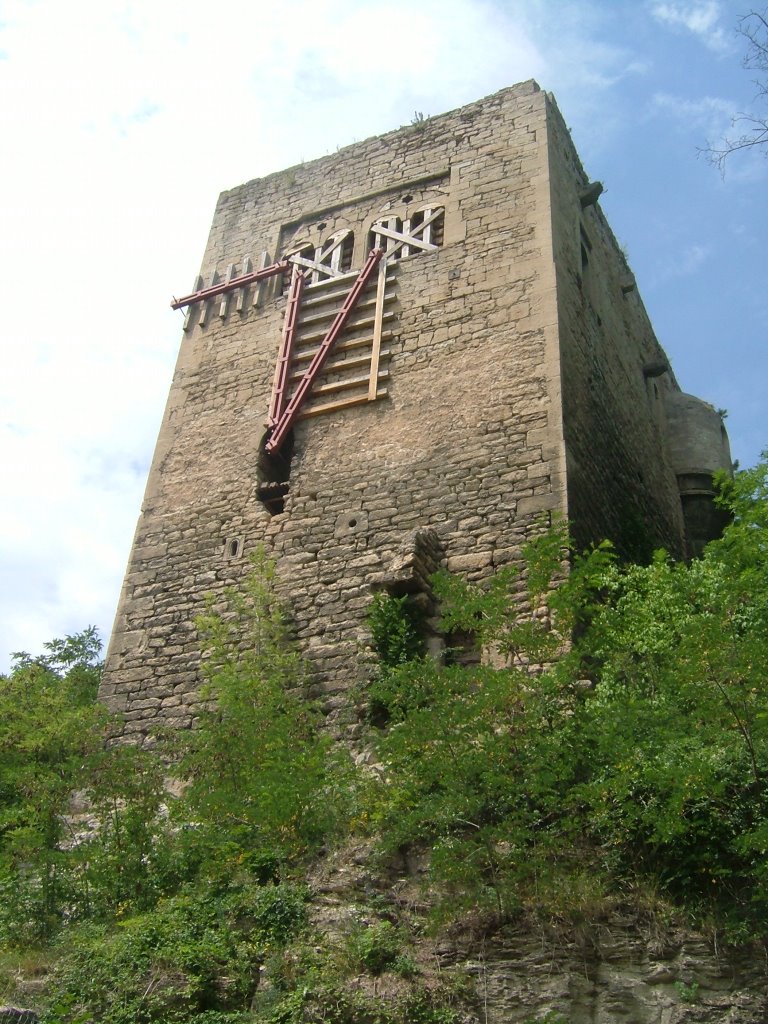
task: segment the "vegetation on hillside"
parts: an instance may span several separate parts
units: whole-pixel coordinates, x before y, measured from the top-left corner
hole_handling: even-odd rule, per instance
[[[153,751],[104,744],[111,724],[94,698],[100,669],[95,631],[52,643],[43,657],[20,656],[0,685],[0,975],[8,998],[24,999],[13,978],[45,973],[45,986],[33,996],[48,1024],[236,1021],[451,1024],[462,1020],[473,996],[460,974],[431,972],[421,953],[429,928],[498,929],[523,917],[566,929],[620,907],[640,906],[660,916],[676,914],[730,942],[765,942],[768,911],[768,461],[726,485],[723,496],[734,517],[724,536],[689,566],[672,562],[661,552],[647,565],[620,565],[607,544],[581,555],[569,551],[566,530],[555,527],[527,547],[521,579],[508,569],[484,589],[442,575],[435,580],[446,635],[471,636],[491,657],[484,664],[439,663],[423,654],[419,623],[406,599],[379,596],[371,605],[371,636],[379,660],[365,695],[370,720],[362,742],[374,767],[362,768],[323,732],[320,715],[303,696],[303,666],[290,644],[268,561],[257,558],[246,589],[201,618],[207,705],[196,730],[162,740]],[[316,879],[352,865],[343,849],[367,850],[368,881],[338,928],[324,926]],[[394,900],[387,878],[406,861],[424,863],[422,895],[407,906]],[[520,583],[526,588],[528,613],[520,614]]]

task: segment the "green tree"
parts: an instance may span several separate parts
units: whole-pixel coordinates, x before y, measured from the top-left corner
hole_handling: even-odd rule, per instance
[[[318,848],[335,828],[350,788],[349,759],[320,728],[321,720],[315,706],[305,697],[305,668],[289,638],[283,606],[274,593],[275,569],[262,552],[257,555],[243,590],[227,592],[226,609],[218,610],[212,604],[197,624],[204,641],[203,668],[206,678],[198,727],[186,737],[179,772],[188,785],[181,811],[197,822],[200,840],[219,848],[222,840],[231,847],[233,856],[280,866]]]
[[[10,674],[0,677],[0,882],[6,910],[0,917],[0,929],[19,938],[49,934],[57,923],[69,883],[68,856],[63,847],[68,829],[66,816],[72,792],[84,786],[84,765],[101,746],[106,713],[95,701],[101,669],[100,654],[101,644],[92,626],[81,633],[46,645],[46,654],[35,659],[26,653],[17,654]]]
[[[165,809],[175,801],[166,786],[168,770],[157,751],[115,743],[98,746],[83,764],[80,784],[89,818],[95,823],[69,851],[69,865],[74,891],[69,913],[74,918],[93,918],[105,920],[152,908],[160,897],[172,891],[190,874],[190,865],[185,863],[183,843],[176,831],[169,826]]]
[[[202,885],[160,901],[154,909],[125,920],[118,929],[95,925],[81,927],[68,937],[66,952],[55,967],[45,1024],[68,1024],[96,1020],[108,1024],[223,1024],[255,1019],[247,1012],[258,985],[261,965],[306,926],[305,892],[296,886],[282,885],[232,887],[223,893]]]
[[[725,485],[723,500],[734,518],[721,540],[708,545],[703,558],[688,565],[674,564],[660,554],[651,566],[608,571],[603,581],[605,601],[577,649],[599,667],[595,691],[584,707],[582,720],[592,755],[589,781],[582,794],[588,800],[593,831],[624,867],[653,872],[667,888],[700,913],[711,912],[760,930],[764,924],[767,897],[765,855],[768,845],[768,648],[768,463],[764,462]]]
[[[374,818],[387,850],[420,844],[430,848],[430,878],[451,911],[482,908],[502,918],[519,908],[526,895],[541,886],[554,861],[549,852],[555,849],[562,864],[579,860],[578,823],[563,807],[563,795],[576,783],[579,765],[578,732],[574,710],[580,695],[565,671],[544,668],[563,655],[565,639],[573,629],[576,613],[588,606],[587,594],[611,557],[607,548],[601,546],[562,580],[567,534],[562,525],[541,535],[525,549],[526,570],[521,581],[516,570],[504,570],[484,589],[443,573],[435,581],[445,633],[457,629],[471,631],[486,651],[493,650],[506,668],[442,666],[430,658],[416,659],[381,672],[372,688],[372,699],[389,711],[390,728],[375,737],[384,772],[374,799]],[[561,590],[552,592],[552,582],[560,578]]]
[[[445,668],[421,658],[394,668],[375,682],[374,697],[389,710],[391,726],[376,739],[384,770],[375,811],[386,845],[424,844],[432,847],[431,880],[447,894],[449,906],[483,904],[501,913],[552,902],[558,892],[579,893],[587,876],[605,896],[640,878],[649,879],[700,920],[710,915],[737,934],[764,934],[767,907],[768,789],[768,463],[724,483],[723,499],[734,519],[722,538],[691,564],[674,563],[660,551],[649,565],[620,565],[606,546],[572,557],[569,574],[553,589],[549,583],[561,576],[564,534],[556,530],[538,539],[526,551],[527,604],[509,572],[483,590],[454,579],[437,580],[446,628],[473,629],[486,648],[506,657],[506,667]]]

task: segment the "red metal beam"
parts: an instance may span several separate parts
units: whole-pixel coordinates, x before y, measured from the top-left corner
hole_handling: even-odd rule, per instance
[[[276,275],[285,273],[291,265],[288,260],[284,260],[259,270],[255,271],[196,292],[172,301],[171,308],[175,310],[218,295]]]
[[[265,451],[269,454],[275,454],[280,448],[297,417],[304,401],[315,380],[320,373],[334,343],[343,330],[350,315],[370,277],[384,254],[384,249],[377,248],[372,250],[329,329],[290,401],[284,409],[265,446]]]
[[[272,428],[276,425],[284,409],[291,360],[293,351],[301,299],[306,278],[305,274],[295,265],[286,307],[283,334],[276,368],[268,417],[268,427]]]

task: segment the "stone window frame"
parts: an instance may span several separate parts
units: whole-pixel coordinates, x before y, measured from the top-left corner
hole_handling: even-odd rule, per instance
[[[420,217],[416,228],[429,216],[436,211],[439,215],[436,220],[429,224],[421,236],[422,240],[440,249],[444,243],[446,208],[444,203],[436,203],[432,200],[423,201],[413,208],[405,205],[387,210],[375,218],[368,231],[369,248],[380,247],[385,248],[385,259],[396,261],[427,254],[436,250],[426,250],[418,246],[410,246],[406,243],[401,245],[393,252],[389,252],[397,243],[386,236],[377,232],[375,227],[380,226],[404,234],[410,234],[414,218]]]
[[[306,237],[290,245],[284,258],[299,256],[321,267],[327,267],[329,272],[325,276],[321,270],[305,268],[307,286],[320,283],[336,276],[350,272],[354,263],[355,241],[354,230],[342,226],[318,243]],[[290,275],[283,275],[282,293],[286,294],[290,285]]]
[[[426,209],[442,208],[443,231],[439,248],[462,240],[466,236],[463,221],[455,202],[450,202],[451,190],[457,176],[449,163],[413,178],[383,185],[367,193],[349,196],[329,205],[307,209],[298,217],[279,223],[274,250],[282,260],[302,245],[308,246],[315,233],[331,229],[333,234],[345,229],[353,231],[356,237],[351,267],[361,269],[370,251],[369,236],[371,225],[385,216],[400,216],[402,220]]]

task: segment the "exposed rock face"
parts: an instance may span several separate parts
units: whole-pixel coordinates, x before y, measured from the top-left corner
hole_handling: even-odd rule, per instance
[[[768,1019],[765,964],[744,954],[727,953],[716,955],[707,941],[692,933],[679,934],[660,940],[643,936],[638,926],[630,921],[618,921],[589,932],[586,945],[571,941],[558,948],[538,936],[517,934],[489,944],[482,957],[475,958],[467,964],[475,977],[483,1012],[481,1019],[488,1024],[521,1024],[532,1020],[561,1024],[681,1024],[685,1022],[720,1024],[760,1024]]]
[[[430,901],[421,884],[425,877],[427,858],[422,855],[386,869],[371,869],[370,848],[359,846],[326,864],[313,879],[313,923],[332,942],[369,919],[365,906],[385,899],[390,903],[388,914],[408,923],[416,935],[415,956],[423,976],[439,978],[448,968],[470,976],[475,997],[467,1013],[467,1024],[743,1024],[768,1023],[768,966],[765,949],[740,950],[721,948],[702,934],[655,918],[652,910],[606,909],[579,925],[544,926],[526,918],[487,933],[474,921],[431,939],[420,926]],[[377,979],[371,991],[386,999],[387,978]]]

